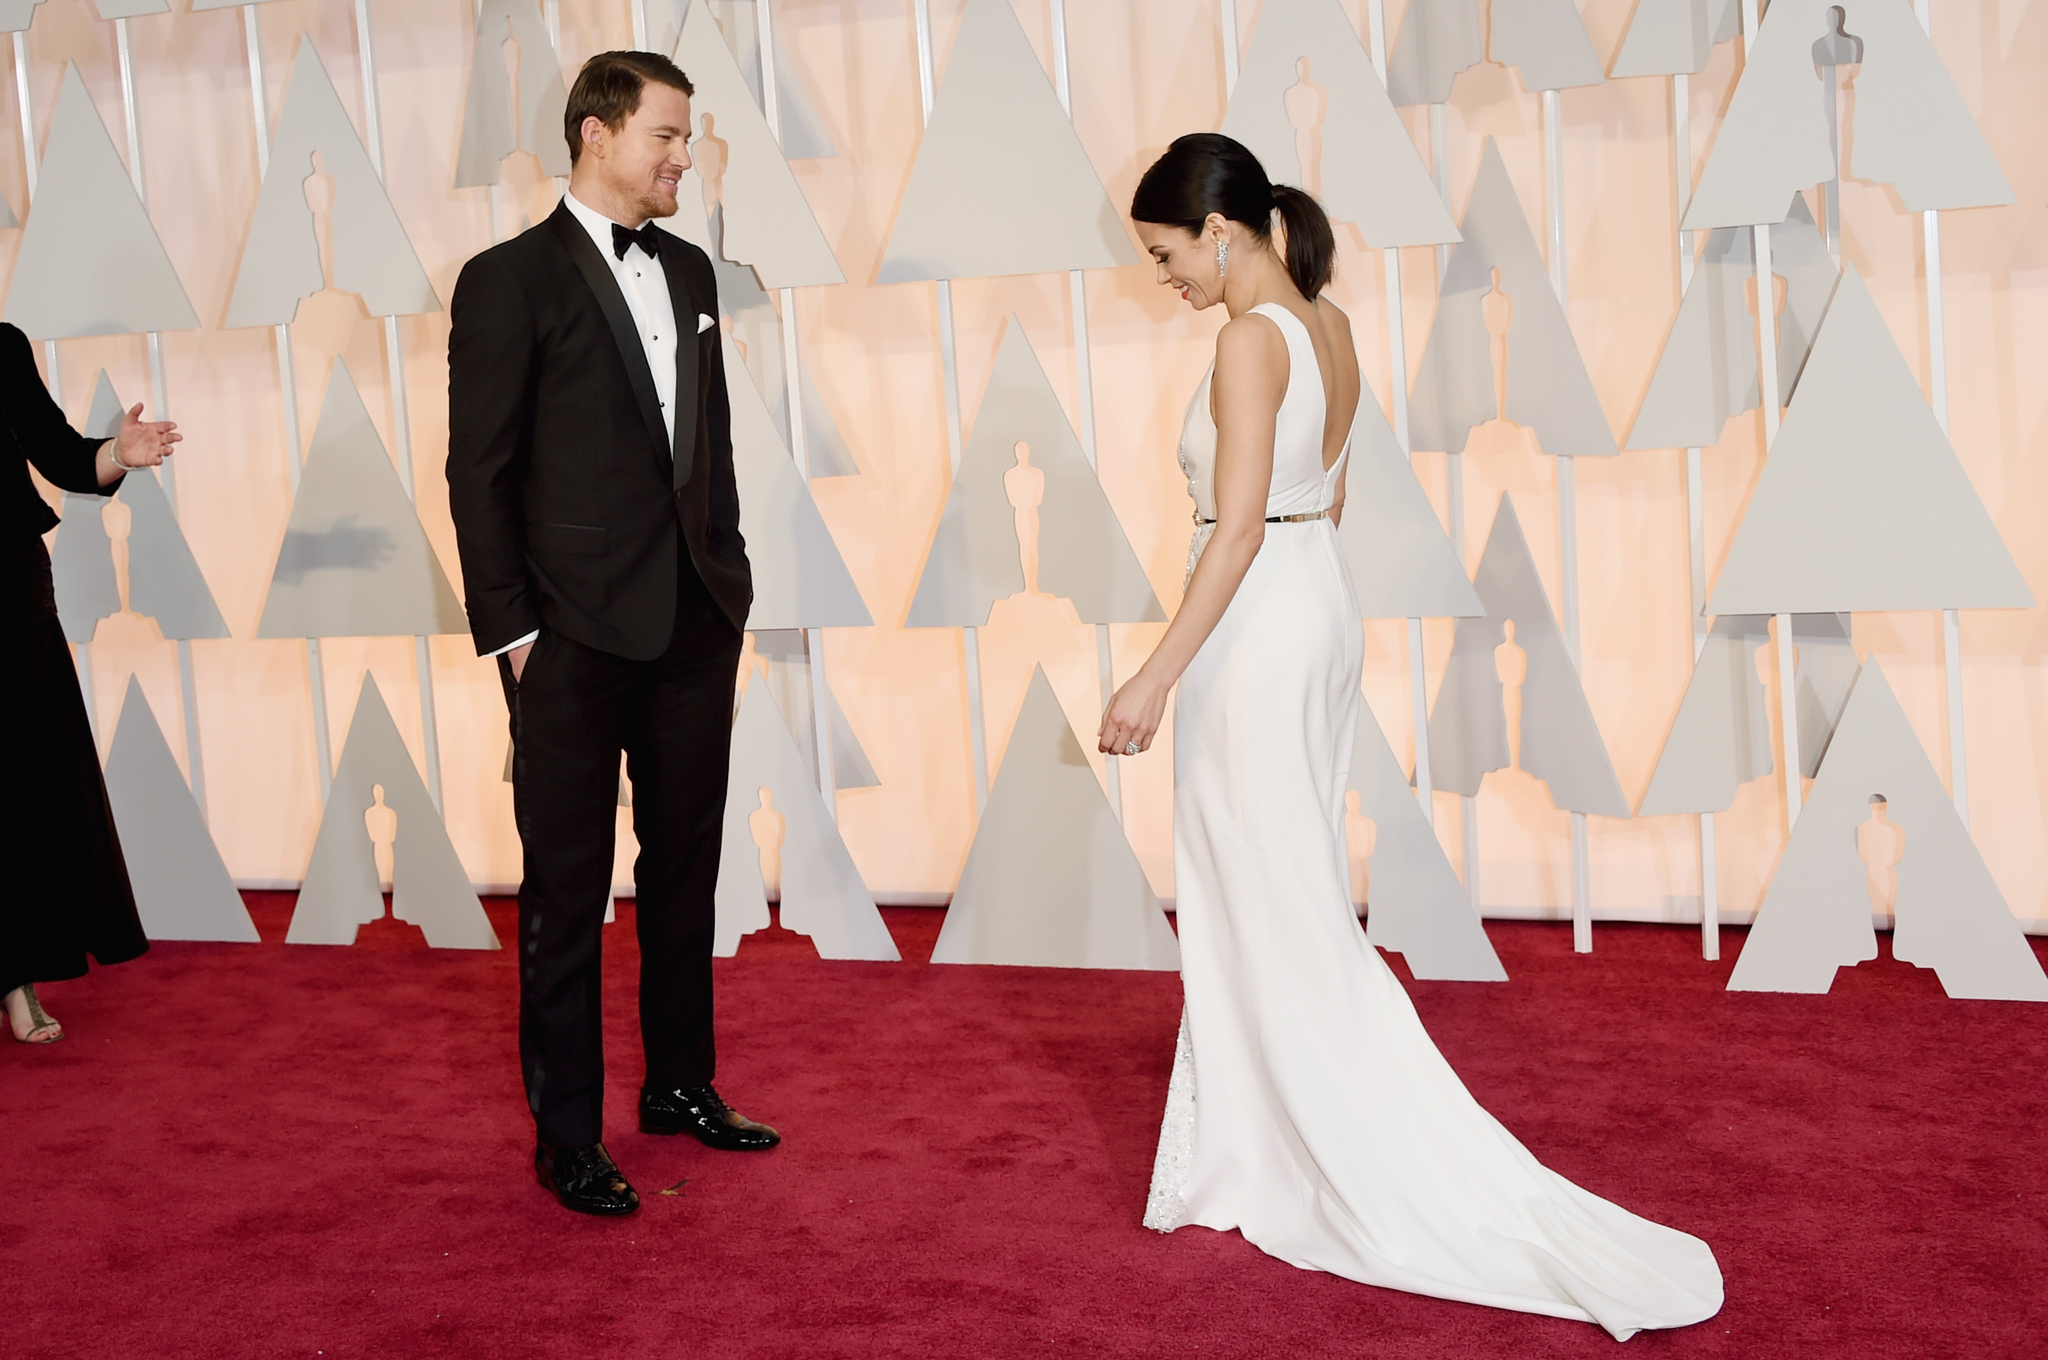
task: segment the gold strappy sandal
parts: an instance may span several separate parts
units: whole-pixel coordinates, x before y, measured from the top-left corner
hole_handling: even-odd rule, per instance
[[[24,996],[31,1023],[27,1036],[16,1035],[17,1042],[32,1044],[47,1044],[57,1042],[65,1036],[61,1024],[43,1010],[32,984],[25,984],[19,989]]]

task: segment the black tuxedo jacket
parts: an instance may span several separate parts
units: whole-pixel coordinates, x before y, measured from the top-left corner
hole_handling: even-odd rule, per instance
[[[677,612],[678,552],[686,551],[709,592],[736,628],[742,628],[753,597],[734,477],[728,396],[718,326],[697,333],[697,317],[718,315],[714,272],[703,250],[663,232],[661,258],[678,327],[675,440],[671,449],[644,348],[610,266],[565,203],[540,225],[469,260],[460,273],[451,307],[448,481],[470,623],[479,652],[488,654],[543,626],[598,650],[637,660],[657,658],[667,649]]]

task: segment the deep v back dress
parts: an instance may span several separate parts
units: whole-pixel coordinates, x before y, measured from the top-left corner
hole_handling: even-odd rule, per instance
[[[1334,523],[1328,517],[1268,523],[1263,544],[1225,613],[1179,682],[1175,723],[1175,871],[1185,1007],[1145,1223],[1164,1232],[1189,1224],[1231,1230],[1288,1263],[1394,1289],[1598,1323],[1617,1337],[1712,1317],[1723,1301],[1720,1271],[1706,1243],[1632,1214],[1549,1171],[1473,1099],[1430,1040],[1399,981],[1365,938],[1350,899],[1344,796],[1361,697],[1362,628]],[[1322,467],[1326,401],[1308,329],[1284,306],[1254,307],[1285,337],[1291,370],[1276,425],[1269,518],[1327,509],[1344,462]],[[1180,456],[1201,519],[1214,520],[1215,432],[1206,380],[1189,406]],[[1198,529],[1191,562],[1207,541]]]

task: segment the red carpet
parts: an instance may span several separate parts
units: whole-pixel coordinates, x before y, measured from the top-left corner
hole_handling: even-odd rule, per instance
[[[1593,1327],[1395,1294],[1289,1268],[1232,1236],[1192,1228],[1164,1238],[1139,1227],[1180,1000],[1175,976],[927,966],[939,913],[890,911],[905,965],[821,964],[800,937],[771,931],[720,965],[721,1089],[789,1139],[766,1157],[726,1155],[630,1131],[638,1069],[630,915],[609,930],[610,1148],[644,1195],[642,1213],[621,1222],[571,1217],[530,1180],[531,1134],[516,1076],[513,956],[432,953],[409,926],[384,921],[351,950],[282,945],[290,897],[251,894],[264,945],[161,944],[143,960],[45,991],[71,1037],[48,1051],[0,1043],[0,1109],[9,1147],[0,1212],[0,1353],[16,1357],[588,1357],[1611,1356],[1616,1345]],[[1742,936],[1730,930],[1723,963],[1702,964],[1692,930],[1602,925],[1591,958],[1574,958],[1561,925],[1490,924],[1511,983],[1413,985],[1425,1021],[1474,1092],[1552,1167],[1635,1210],[1704,1236],[1721,1257],[1730,1301],[1711,1323],[1630,1341],[1627,1356],[2023,1357],[2048,1353],[2048,1178],[2041,1173],[2048,1008],[1945,1000],[1931,976],[1885,958],[1843,975],[1827,998],[1730,995],[1720,990]],[[501,934],[511,939],[509,903],[491,903]]]

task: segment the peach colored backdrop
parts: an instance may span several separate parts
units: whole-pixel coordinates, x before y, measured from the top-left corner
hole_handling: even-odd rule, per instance
[[[946,450],[934,288],[870,285],[921,135],[912,0],[780,0],[775,23],[842,154],[796,171],[852,283],[798,292],[803,352],[864,473],[812,487],[878,626],[826,634],[832,684],[883,782],[838,798],[846,841],[878,896],[935,900],[952,886],[973,829],[960,634],[899,628],[946,493]],[[219,330],[259,183],[240,9],[180,12],[130,21],[152,217],[206,325],[163,337],[170,409],[189,437],[178,460],[182,523],[236,637],[194,644],[212,826],[232,873],[243,882],[297,881],[319,816],[304,648],[252,636],[289,507],[272,332]],[[2048,0],[1934,0],[1934,40],[2020,197],[2019,206],[1946,214],[1944,224],[1954,443],[2039,598],[2048,593],[2048,270]],[[1669,82],[1637,78],[1564,94],[1570,316],[1612,426],[1626,429],[1675,308]],[[1585,685],[1630,799],[1640,797],[1691,669],[1682,459],[1670,451],[1583,462],[1579,480]],[[1190,509],[1171,454],[1185,400],[1207,364],[1213,328],[1136,267],[1087,279],[1102,479],[1163,601],[1177,602]],[[1174,135],[1217,126],[1224,102],[1217,7],[1202,0],[1077,0],[1069,5],[1075,118],[1081,139],[1117,202]],[[473,26],[471,0],[372,0],[390,194],[444,302],[464,260],[491,240],[485,190],[451,187]],[[1962,632],[1974,833],[2017,916],[2048,922],[2048,669],[2041,610],[1965,614]],[[461,636],[432,641],[449,830],[476,882],[515,883],[520,859],[502,767],[506,721],[494,671]],[[1044,663],[1076,729],[1091,731],[1099,709],[1091,632],[1063,608],[1021,598],[998,607],[982,649],[992,762],[998,761],[1034,661]],[[1525,775],[1492,775],[1480,800],[1488,912],[1555,915],[1569,910],[1567,820]],[[1595,916],[1697,920],[1698,868],[1694,819],[1591,820]],[[959,282],[955,289],[963,410],[970,423],[1007,312],[1017,313],[1071,411],[1077,398],[1066,280],[1029,277]],[[1917,223],[1886,188],[1849,184],[1844,245],[1924,382],[1927,350]],[[1462,210],[1484,134],[1497,135],[1526,209],[1543,212],[1538,103],[1507,69],[1485,65],[1460,77],[1450,114],[1452,207]],[[1556,598],[1555,469],[1514,426],[1478,430],[1467,459],[1467,541],[1475,558],[1500,490],[1512,491]],[[305,303],[293,331],[301,424],[309,436],[335,356],[345,356],[390,444],[382,328],[341,295]],[[82,0],[48,0],[27,39],[40,145],[65,61],[78,63],[118,146],[123,144],[114,33]],[[439,463],[445,446],[445,313],[401,321],[422,521],[452,576],[458,567]],[[1881,659],[1937,769],[1948,770],[1937,616],[1865,614],[1855,618],[1856,647]],[[361,127],[362,93],[351,5],[342,0],[278,0],[258,7],[273,121],[302,29],[316,45]],[[128,673],[138,673],[182,762],[175,652],[141,619],[113,617],[94,642],[98,714],[106,741]],[[1732,920],[1752,911],[1784,842],[1776,778],[1747,785],[1720,824],[1722,906]],[[374,671],[416,756],[422,747],[411,641],[328,641],[328,708],[338,753],[363,668]],[[1123,766],[1128,832],[1157,890],[1172,896],[1168,742]],[[1754,414],[1705,455],[1709,561],[1717,565],[1761,465]],[[1385,405],[1391,389],[1379,262],[1350,236],[1333,293],[1353,315],[1368,383]],[[82,421],[98,366],[133,400],[150,391],[140,336],[63,342],[63,404]],[[1397,753],[1412,756],[1404,625],[1369,624],[1365,692]],[[631,42],[629,0],[562,0],[565,63]],[[1418,362],[1434,301],[1432,252],[1405,252],[1407,357]],[[1737,67],[1732,44],[1693,82],[1696,147],[1703,156]],[[555,188],[524,155],[507,164],[506,221],[546,214]],[[1634,0],[1584,0],[1595,50],[1612,54]],[[26,188],[12,118],[0,146],[0,185],[19,209]],[[1046,0],[1012,0],[1049,72],[1052,30]],[[1159,626],[1113,629],[1120,678],[1141,661]],[[959,18],[959,0],[932,0],[940,76]],[[1441,620],[1425,627],[1432,693],[1451,635]],[[1416,469],[1442,512],[1445,459],[1422,453]],[[1440,836],[1458,861],[1457,800],[1438,795]],[[0,267],[10,268],[21,234],[0,232]],[[1388,0],[1388,32],[1397,32],[1405,0]],[[1239,0],[1247,33],[1259,0]]]

